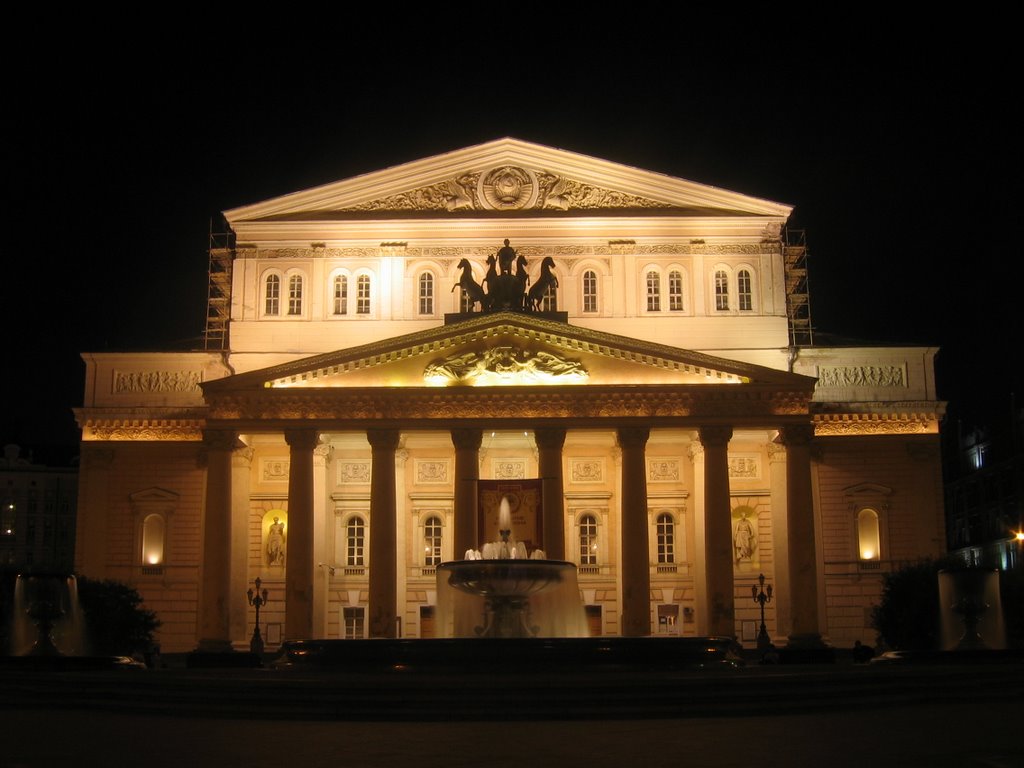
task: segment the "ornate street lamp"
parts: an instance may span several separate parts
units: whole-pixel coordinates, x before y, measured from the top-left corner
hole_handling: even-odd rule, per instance
[[[247,592],[248,601],[249,605],[254,606],[256,614],[254,631],[250,643],[250,651],[255,654],[262,654],[264,649],[264,644],[260,630],[260,621],[259,616],[261,607],[267,604],[268,596],[268,589],[261,589],[261,580],[258,576],[255,580],[255,591],[250,588]]]
[[[773,589],[770,584],[766,587],[764,573],[759,575],[759,586],[752,586],[752,597],[755,603],[759,604],[761,618],[759,631],[757,637],[757,647],[759,651],[767,651],[771,645],[771,641],[766,629],[765,618],[765,605],[772,600],[773,594]]]

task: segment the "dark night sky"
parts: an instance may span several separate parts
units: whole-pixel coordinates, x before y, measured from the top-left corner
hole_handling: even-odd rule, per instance
[[[70,408],[82,403],[83,351],[185,348],[199,344],[205,315],[208,222],[219,211],[499,137],[512,136],[794,205],[793,226],[808,230],[813,323],[820,334],[939,346],[939,392],[956,416],[1004,418],[1012,389],[1021,394],[1020,323],[1014,295],[1020,207],[1015,183],[1021,166],[1019,131],[1010,114],[1020,90],[999,74],[1012,63],[1008,48],[993,45],[981,52],[938,39],[923,43],[875,33],[813,44],[763,37],[722,50],[720,40],[700,46],[666,37],[651,46],[630,35],[554,45],[539,38],[521,38],[507,50],[495,41],[443,40],[415,45],[374,36],[367,46],[315,46],[316,54],[282,51],[254,65],[239,44],[213,55],[148,39],[134,43],[133,57],[83,51],[57,75],[37,75],[10,83],[8,120],[16,135],[6,143],[9,200],[4,257],[10,271],[3,283],[7,343],[0,441],[40,446],[77,439]]]

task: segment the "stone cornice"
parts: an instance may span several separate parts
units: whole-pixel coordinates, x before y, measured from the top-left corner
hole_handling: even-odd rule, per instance
[[[813,403],[811,407],[816,436],[837,435],[924,434],[938,434],[940,422],[945,413],[945,403],[937,401],[914,401],[882,402],[836,403]]]
[[[807,420],[809,394],[804,391],[782,391],[766,386],[613,386],[517,387],[266,389],[218,393],[211,397],[210,420],[239,429],[276,429],[315,419],[318,429],[364,428],[369,425],[426,428],[504,424],[524,424],[540,426],[599,426],[601,422],[645,421],[654,426],[663,423],[729,423],[755,425],[777,425],[792,419]]]
[[[728,360],[701,353],[544,319],[533,315],[509,312],[480,315],[453,325],[436,327],[369,344],[306,358],[205,383],[201,386],[208,401],[226,392],[267,387],[284,388],[298,384],[315,388],[317,378],[385,364],[416,355],[432,355],[469,343],[497,337],[507,337],[533,341],[571,353],[585,352],[673,371],[704,376],[712,383],[764,383],[783,390],[807,390],[809,396],[815,383],[812,378],[751,364]]]

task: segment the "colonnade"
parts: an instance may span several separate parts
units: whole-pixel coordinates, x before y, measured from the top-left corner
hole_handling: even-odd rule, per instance
[[[207,452],[207,477],[198,632],[199,650],[226,651],[232,647],[228,607],[231,554],[231,456],[238,443],[235,431],[210,429],[204,435]],[[779,441],[786,447],[786,510],[791,627],[790,644],[816,645],[821,642],[810,454],[813,427],[808,423],[781,427]],[[703,450],[704,515],[704,573],[698,573],[698,589],[704,589],[708,615],[705,622],[708,635],[735,635],[733,562],[728,447],[733,431],[731,426],[710,425],[697,427]],[[629,637],[651,634],[651,606],[646,449],[651,426],[629,426],[616,428],[621,457],[620,497],[621,501],[621,633]],[[289,542],[285,586],[285,639],[314,637],[314,451],[320,438],[317,428],[287,429],[284,434],[289,449],[288,512]],[[369,428],[366,433],[371,449],[369,604],[369,636],[388,639],[397,635],[396,455],[401,431],[393,428]],[[477,523],[477,487],[482,429],[459,428],[450,430],[455,451],[453,545],[455,556],[479,546]],[[546,427],[534,430],[542,488],[544,548],[551,559],[566,559],[564,532],[563,448],[567,429]]]

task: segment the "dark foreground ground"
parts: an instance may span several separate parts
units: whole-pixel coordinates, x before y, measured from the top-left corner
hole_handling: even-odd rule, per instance
[[[1000,663],[950,663],[791,665],[658,671],[617,668],[582,673],[569,666],[533,675],[520,669],[508,675],[497,657],[492,670],[389,669],[369,673],[347,670],[118,669],[105,671],[40,671],[0,665],[1,767],[34,768],[45,766],[446,766],[867,766],[1024,766],[1024,666],[1018,658]]]

